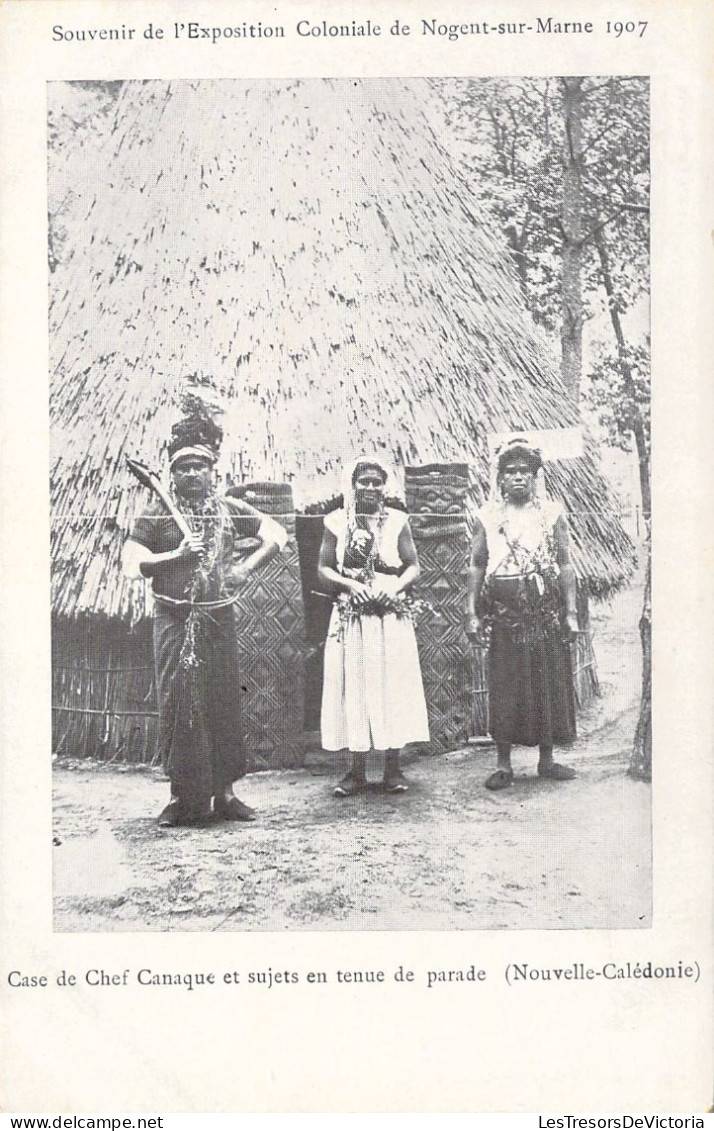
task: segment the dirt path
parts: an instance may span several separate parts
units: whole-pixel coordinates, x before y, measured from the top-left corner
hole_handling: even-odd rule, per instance
[[[333,778],[303,770],[254,774],[241,783],[241,796],[259,810],[259,821],[247,826],[222,822],[200,829],[159,830],[154,819],[167,799],[167,784],[153,772],[55,764],[55,929],[63,931],[170,931],[563,928],[646,927],[650,922],[651,844],[649,787],[625,776],[639,696],[639,650],[636,631],[640,594],[637,588],[623,594],[596,618],[596,645],[603,696],[579,721],[580,738],[567,757],[580,776],[568,784],[539,781],[534,775],[536,751],[517,751],[515,786],[493,795],[481,785],[493,762],[493,750],[474,747],[414,762],[407,770],[412,789],[402,797],[388,797],[375,788],[363,796],[339,801],[330,794]]]

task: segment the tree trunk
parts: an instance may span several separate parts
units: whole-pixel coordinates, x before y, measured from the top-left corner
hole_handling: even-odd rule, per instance
[[[634,410],[636,406],[636,391],[631,368],[628,360],[625,338],[615,300],[614,288],[603,231],[599,230],[595,232],[594,240],[599,256],[603,281],[607,297],[607,304],[617,344],[618,358],[625,388]],[[635,412],[631,430],[634,436],[638,457],[639,474],[643,511],[646,523],[649,523],[651,512],[651,495],[649,447],[644,422],[637,411]]]
[[[527,263],[525,253],[526,236],[524,228],[520,233],[514,224],[509,224],[505,229],[505,234],[512,253],[512,259],[516,268],[524,301],[536,321],[539,320],[537,314],[531,307],[531,297],[527,272]]]
[[[651,496],[649,448],[644,423],[636,409],[635,388],[631,369],[627,356],[626,343],[618,310],[615,302],[614,285],[610,270],[604,234],[602,230],[597,230],[594,239],[600,260],[601,270],[618,351],[618,358],[624,384],[635,413],[631,424],[637,450],[642,503],[648,534],[646,545],[647,558],[645,592],[642,612],[639,625],[643,659],[642,688],[640,711],[628,772],[630,776],[647,781],[651,780],[652,739],[651,734],[651,690],[652,668],[651,633],[651,539],[650,534]]]
[[[579,400],[582,365],[582,339],[583,311],[581,278],[583,249],[582,126],[582,77],[571,77],[561,79],[565,133],[563,153],[563,195],[561,220],[563,233],[562,304],[561,344],[562,348],[562,375],[566,388],[575,402]]]
[[[639,626],[642,648],[643,666],[640,711],[628,771],[628,775],[640,780],[651,781],[652,767],[651,698],[652,666],[651,631],[651,552],[648,538],[647,570],[643,608]]]

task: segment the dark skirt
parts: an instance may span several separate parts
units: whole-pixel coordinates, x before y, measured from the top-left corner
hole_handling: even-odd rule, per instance
[[[162,763],[170,779],[173,793],[179,797],[186,808],[200,815],[208,810],[211,798],[244,774],[246,769],[240,710],[240,682],[236,628],[233,607],[194,612],[192,653],[195,663],[188,667],[181,661],[186,642],[188,613],[186,609],[168,607],[157,602],[154,616],[153,631],[159,713],[159,743]]]
[[[575,704],[569,643],[565,640],[564,626],[547,617],[534,626],[532,619],[528,628],[519,619],[523,609],[519,598],[520,578],[490,578],[489,582],[491,605],[500,611],[493,615],[489,655],[489,694],[490,732],[496,743],[532,746],[569,745],[576,737]]]

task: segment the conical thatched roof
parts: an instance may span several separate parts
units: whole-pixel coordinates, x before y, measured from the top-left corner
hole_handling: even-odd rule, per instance
[[[558,427],[576,422],[577,413],[564,394],[551,345],[526,314],[509,259],[449,159],[434,93],[427,80],[285,80],[269,81],[126,82],[113,106],[50,150],[50,206],[58,215],[50,296],[54,605],[61,612],[93,610],[136,615],[136,591],[120,581],[118,551],[140,497],[123,466],[125,452],[158,467],[187,373],[208,381],[225,402],[226,466],[240,478],[292,480],[298,503],[334,492],[343,461],[362,451],[386,450],[399,465],[467,460],[487,482],[487,433],[521,427]],[[631,544],[609,510],[614,504],[592,460],[586,458],[556,467],[553,484],[580,518],[574,528],[576,565],[602,591],[620,584],[630,568]],[[69,85],[49,85],[54,122],[60,120]]]

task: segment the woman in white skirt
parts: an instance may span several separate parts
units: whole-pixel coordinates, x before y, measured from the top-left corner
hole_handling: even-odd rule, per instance
[[[414,603],[408,592],[419,576],[419,565],[407,515],[384,504],[390,474],[380,458],[366,457],[356,462],[345,485],[343,508],[327,514],[318,567],[319,580],[337,593],[325,647],[321,727],[323,748],[333,751],[350,750],[352,767],[333,792],[338,796],[349,796],[366,787],[365,754],[371,749],[385,752],[384,787],[389,793],[404,793],[409,786],[399,767],[399,751],[406,743],[429,741],[428,721],[412,614]]]

